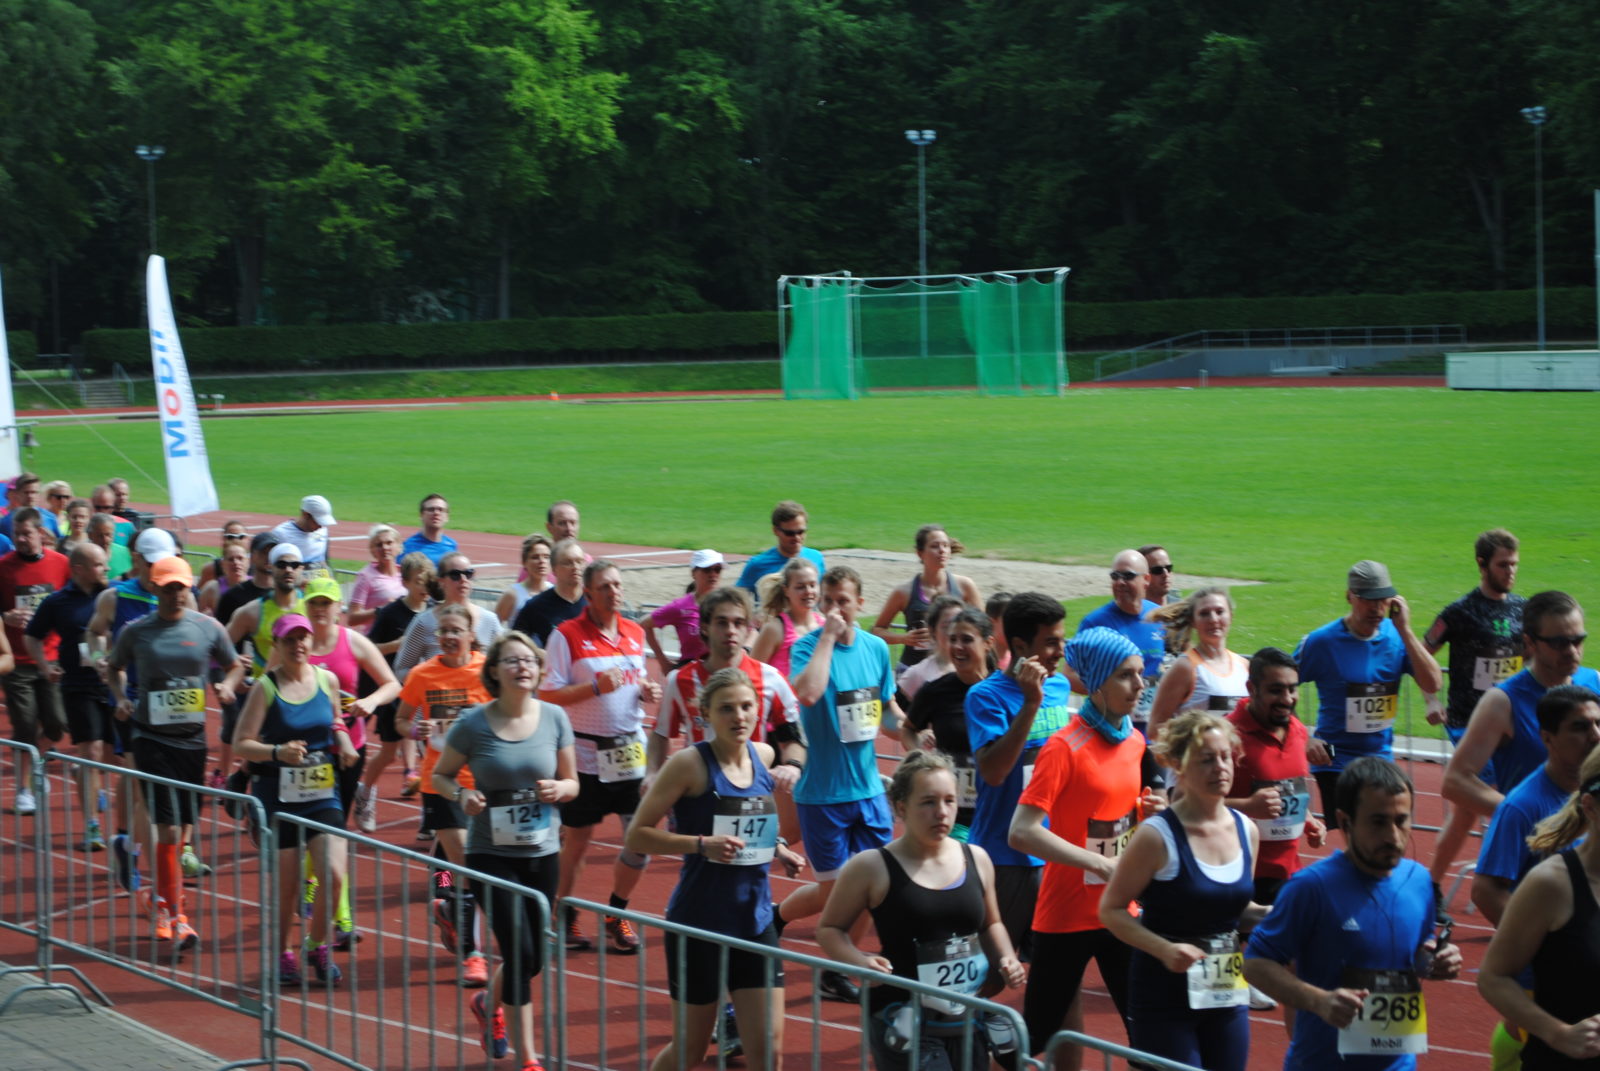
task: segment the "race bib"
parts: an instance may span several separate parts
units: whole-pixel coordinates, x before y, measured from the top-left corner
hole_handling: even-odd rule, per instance
[[[916,941],[917,980],[965,996],[976,995],[988,973],[988,960],[976,934],[966,936]],[[923,995],[923,1007],[947,1015],[960,1015],[970,1005]]]
[[[430,734],[428,744],[431,750],[442,753],[446,736],[462,708],[458,706],[443,704],[429,704]]]
[[[1473,689],[1480,691],[1485,691],[1508,678],[1521,670],[1523,663],[1520,655],[1507,654],[1503,655],[1478,657],[1473,660]]]
[[[1367,684],[1346,684],[1346,720],[1345,731],[1351,733],[1368,734],[1381,732],[1392,728],[1397,715],[1399,681]]]
[[[1252,783],[1252,792],[1265,788],[1276,787],[1279,792],[1282,809],[1276,818],[1254,819],[1263,841],[1297,841],[1303,832],[1311,801],[1307,778],[1291,778],[1281,780],[1261,780]]]
[[[972,809],[976,806],[978,776],[974,758],[970,756],[955,756],[954,771],[957,786],[958,806],[963,809]]]
[[[1383,971],[1347,968],[1341,976],[1341,987],[1369,990],[1368,994],[1351,1025],[1339,1031],[1338,1052],[1342,1055],[1391,1056],[1399,1054],[1419,1054],[1428,1052],[1425,998],[1415,972],[1390,970]]]
[[[16,609],[25,610],[31,615],[48,596],[53,593],[54,589],[33,587],[18,590],[15,595],[14,605]]]
[[[712,835],[733,836],[743,840],[745,846],[736,853],[727,865],[746,866],[767,866],[774,860],[778,834],[778,819],[774,800],[769,796],[750,797],[719,797],[712,821]]]
[[[280,766],[278,792],[280,803],[297,803],[333,799],[336,785],[334,767],[327,752],[308,752],[301,766]]]
[[[1208,697],[1206,710],[1222,714],[1230,713],[1237,706],[1240,696],[1214,695]]]
[[[1109,821],[1090,818],[1087,825],[1086,849],[1109,859],[1117,859],[1126,848],[1138,823],[1137,807],[1118,819]],[[1098,875],[1085,871],[1085,885],[1103,885],[1106,881]]]
[[[1019,760],[1019,764],[1022,770],[1022,788],[1026,789],[1031,781],[1038,756],[1042,749],[1043,743],[1026,745]]]
[[[870,687],[839,692],[836,698],[836,708],[838,719],[839,738],[841,742],[850,743],[873,740],[877,737],[882,720],[882,705],[878,687]]]
[[[159,726],[182,725],[203,725],[205,721],[205,692],[203,682],[198,678],[168,680],[168,687],[163,689],[153,689],[148,692],[147,712],[150,724]]]
[[[599,780],[603,783],[615,783],[642,780],[646,771],[646,753],[644,743],[636,737],[614,737],[608,744],[597,744],[596,758]]]
[[[1243,972],[1243,961],[1238,934],[1230,933],[1191,941],[1206,954],[1187,969],[1186,984],[1189,1008],[1197,1010],[1242,1006],[1248,1004],[1248,988]]]
[[[539,802],[536,787],[510,790],[500,790],[486,794],[492,843],[502,847],[543,848],[552,844],[554,828],[557,823],[557,812],[555,806]]]

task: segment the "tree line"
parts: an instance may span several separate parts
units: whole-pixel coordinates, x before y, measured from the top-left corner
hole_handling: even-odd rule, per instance
[[[187,322],[216,325],[388,322],[769,308],[780,273],[914,274],[917,264],[917,155],[904,130],[937,130],[926,156],[929,270],[947,272],[1070,264],[1074,301],[1504,289],[1533,283],[1534,133],[1519,109],[1540,104],[1549,285],[1585,285],[1592,277],[1591,192],[1600,182],[1599,21],[1581,0],[919,0],[180,0],[130,6],[102,0],[0,0],[0,256],[9,325],[65,345],[87,328],[141,324],[139,265],[149,249],[148,180],[154,175],[156,239]],[[165,150],[151,163],[135,155],[138,144]]]

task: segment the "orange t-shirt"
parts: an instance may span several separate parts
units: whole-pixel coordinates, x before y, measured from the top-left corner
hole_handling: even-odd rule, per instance
[[[1018,802],[1047,812],[1051,832],[1075,845],[1108,856],[1120,855],[1139,818],[1138,803],[1142,788],[1141,767],[1147,744],[1137,731],[1118,744],[1111,744],[1092,728],[1076,719],[1047,739],[1034,765],[1032,776]],[[1046,861],[1032,927],[1039,932],[1065,933],[1102,929],[1098,913],[1104,885],[1088,880],[1088,871]]]
[[[490,701],[492,697],[484,687],[481,676],[485,655],[475,651],[466,666],[448,667],[436,656],[413,667],[407,676],[399,698],[436,723],[433,727],[433,736],[424,748],[420,772],[422,792],[432,794],[431,775],[442,748],[449,725],[436,724],[452,722],[462,709]],[[469,770],[464,765],[456,779],[464,789],[475,787]]]

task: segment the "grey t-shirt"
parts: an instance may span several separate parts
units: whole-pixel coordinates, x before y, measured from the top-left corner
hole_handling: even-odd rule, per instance
[[[213,660],[230,667],[238,656],[223,627],[215,620],[190,609],[180,619],[167,620],[154,613],[128,624],[118,635],[109,661],[116,667],[134,666],[140,686],[132,724],[134,738],[152,738],[174,748],[196,750],[206,749],[205,691],[208,671]]]
[[[485,712],[488,703],[461,711],[444,742],[464,756],[477,789],[488,799],[489,808],[469,820],[467,852],[529,858],[559,851],[560,805],[538,804],[531,794],[537,781],[557,777],[557,750],[575,745],[571,724],[563,708],[541,701],[539,725],[528,738],[517,741],[504,740],[492,730]]]

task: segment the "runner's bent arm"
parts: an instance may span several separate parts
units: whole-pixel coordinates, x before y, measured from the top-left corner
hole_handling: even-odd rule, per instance
[[[1193,693],[1196,677],[1194,664],[1186,657],[1180,657],[1173,662],[1161,676],[1151,707],[1148,728],[1148,736],[1152,741],[1156,738],[1161,727],[1176,713],[1183,702]]]
[[[887,868],[878,851],[865,851],[856,855],[846,863],[827,899],[816,929],[816,940],[828,958],[856,967],[876,970],[886,974],[893,974],[892,966],[885,956],[867,954],[856,946],[850,935],[851,930],[861,915],[887,895],[889,882]]]
[[[1195,945],[1170,941],[1153,932],[1127,911],[1128,904],[1141,896],[1154,880],[1154,876],[1167,862],[1167,852],[1163,841],[1156,829],[1147,824],[1137,828],[1111,874],[1100,899],[1099,917],[1103,926],[1121,942],[1146,953],[1175,973],[1183,972],[1203,955]]]
[[[1096,874],[1109,880],[1115,870],[1115,860],[1104,857],[1072,843],[1057,835],[1044,825],[1047,814],[1043,809],[1027,804],[1019,804],[1013,815],[1007,838],[1009,846],[1018,851],[1066,866]]]
[[[378,685],[373,691],[357,699],[354,705],[363,716],[373,714],[380,707],[396,698],[400,691],[400,685],[387,661],[375,645],[365,635],[352,631],[349,635],[351,648],[360,668]]]
[[[1484,782],[1479,775],[1502,742],[1512,734],[1510,698],[1501,688],[1491,688],[1485,691],[1471,714],[1466,732],[1448,762],[1441,791],[1446,800],[1485,816],[1492,814],[1503,800],[1503,794]]]

